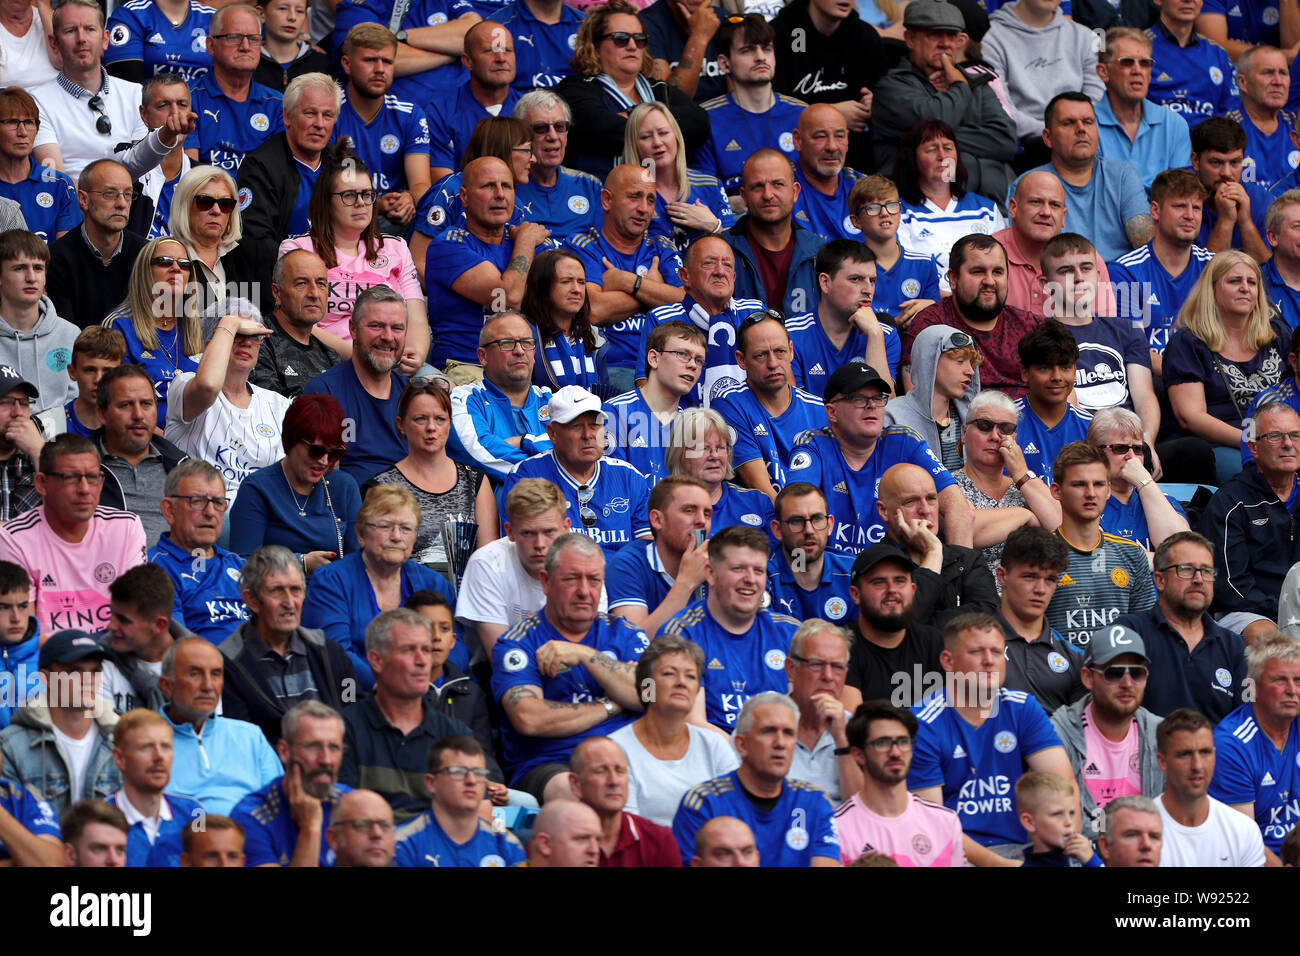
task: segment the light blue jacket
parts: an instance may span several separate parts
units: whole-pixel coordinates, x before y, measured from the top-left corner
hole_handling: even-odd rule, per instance
[[[246,795],[267,785],[285,773],[282,764],[260,729],[253,723],[214,715],[205,720],[198,734],[190,722],[175,723],[166,706],[160,713],[172,724],[174,756],[168,792],[186,795],[198,800],[208,812],[227,816],[238,801]]]
[[[481,382],[457,386],[451,391],[452,427],[447,444],[447,453],[452,459],[485,472],[495,485],[500,486],[515,464],[535,454],[551,449],[552,445],[546,432],[551,394],[550,388],[531,386],[527,400],[521,409],[513,408],[508,396],[487,379]],[[521,435],[520,447],[512,446],[506,439]]]

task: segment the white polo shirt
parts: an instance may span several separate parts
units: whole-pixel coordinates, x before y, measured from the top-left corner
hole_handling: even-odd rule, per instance
[[[149,154],[138,147],[132,150],[132,144],[142,140],[157,141],[157,135],[151,136],[139,113],[142,97],[142,85],[108,76],[101,66],[102,83],[98,93],[104,104],[103,113],[112,123],[111,133],[102,134],[97,131],[98,114],[89,107],[89,101],[95,93],[83,89],[61,73],[53,80],[30,90],[40,109],[40,127],[35,138],[34,146],[57,145],[62,153],[65,172],[75,180],[86,165],[100,158],[116,158],[131,170],[133,179],[156,165],[168,151],[164,150],[149,163]]]
[[[16,37],[7,28],[0,24],[0,87],[20,86],[28,89],[52,81],[58,72],[49,59],[44,29],[40,17],[33,10],[31,23],[25,35]]]

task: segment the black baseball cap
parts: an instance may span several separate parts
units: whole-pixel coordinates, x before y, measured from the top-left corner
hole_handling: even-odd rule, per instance
[[[38,389],[11,366],[7,364],[0,364],[0,395],[5,395],[17,388],[22,388],[30,398],[37,399],[39,395]]]
[[[95,656],[102,660],[108,658],[109,654],[91,634],[80,630],[71,629],[56,632],[40,648],[38,667],[44,669],[55,663],[70,664],[91,656]]]
[[[835,370],[827,380],[822,400],[828,402],[841,395],[851,394],[869,385],[877,385],[887,396],[893,392],[890,383],[871,366],[863,362],[851,362]]]
[[[916,568],[916,564],[901,550],[887,543],[881,542],[871,545],[859,553],[852,566],[850,580],[855,583],[860,576],[866,573],[884,561],[893,561],[903,564],[911,572]]]

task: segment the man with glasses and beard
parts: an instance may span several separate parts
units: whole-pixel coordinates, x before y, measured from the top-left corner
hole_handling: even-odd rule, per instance
[[[849,617],[852,554],[827,548],[835,521],[827,512],[826,497],[817,486],[800,481],[789,484],[778,493],[775,504],[775,516],[770,523],[773,535],[782,544],[769,561],[768,588],[772,596],[771,607],[798,619],[824,618],[836,623],[845,622]]]
[[[1150,666],[1142,636],[1127,627],[1112,624],[1093,634],[1081,679],[1089,692],[1076,702],[1056,709],[1050,720],[1068,755],[1081,799],[1082,833],[1093,840],[1103,831],[1102,816],[1108,803],[1122,796],[1137,795],[1153,798],[1164,790],[1164,776],[1156,757],[1156,729],[1162,719],[1142,706]]]
[[[847,866],[866,853],[881,853],[903,866],[966,866],[960,819],[950,808],[921,799],[908,791],[907,780],[918,723],[912,712],[877,699],[858,707],[846,730],[851,756],[863,772],[861,789],[836,809],[834,820],[840,836],[842,865]]]
[[[1028,389],[1021,376],[1021,366],[1017,346],[1021,337],[1039,322],[1030,312],[1006,304],[1008,292],[1008,262],[1005,248],[995,238],[977,233],[962,238],[954,244],[950,255],[948,281],[954,294],[920,312],[902,334],[902,355],[910,356],[917,333],[933,325],[946,325],[967,333],[973,338],[983,358],[980,369],[981,388],[1001,390],[1014,399],[1022,397]],[[913,386],[910,370],[904,362],[903,379],[909,389]]]
[[[626,461],[605,455],[605,413],[598,398],[580,386],[570,385],[558,390],[550,399],[550,422],[546,429],[552,443],[552,448],[517,464],[506,479],[502,498],[523,478],[545,478],[560,487],[568,501],[567,510],[575,531],[596,540],[611,561],[619,548],[637,538],[651,538],[651,530],[648,519],[648,487],[645,477]]]
[[[266,787],[245,796],[234,808],[230,817],[244,828],[246,866],[333,866],[335,853],[323,835],[330,825],[330,814],[343,795],[353,789],[338,782],[338,773],[343,753],[344,725],[339,713],[315,700],[298,703],[284,715],[276,751],[287,772]]]
[[[949,543],[969,545],[972,539],[972,507],[929,446],[908,427],[884,425],[885,406],[892,388],[889,381],[864,362],[852,362],[838,369],[826,382],[825,398],[828,427],[811,429],[798,437],[789,461],[789,481],[805,481],[827,490],[828,511],[836,518],[830,547],[855,553],[884,537],[888,515],[879,516],[877,506],[880,485],[891,466],[908,463],[929,473],[938,492],[937,504]]]
[[[1151,665],[1143,703],[1152,713],[1163,716],[1178,708],[1191,708],[1218,722],[1242,702],[1242,691],[1247,673],[1245,647],[1240,635],[1216,622],[1209,612],[1214,596],[1217,573],[1213,566],[1213,550],[1209,541],[1197,532],[1185,531],[1170,536],[1157,547],[1153,560],[1155,587],[1158,595],[1156,605],[1145,612],[1123,615],[1112,622],[1141,634]]]

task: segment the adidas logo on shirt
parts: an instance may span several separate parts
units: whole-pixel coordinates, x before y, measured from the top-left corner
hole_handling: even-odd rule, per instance
[[[1058,582],[1058,586],[1073,586],[1075,583],[1073,579],[1066,573],[1064,573]]]
[[[643,436],[639,436],[634,437],[631,443],[632,447],[646,447],[647,445],[646,441]]]
[[[1172,78],[1165,72],[1162,71],[1156,78],[1156,82],[1172,82]]]
[[[1090,762],[1085,769],[1084,772],[1086,776],[1100,776],[1101,772],[1095,763]]]
[[[55,586],[55,582],[51,575],[47,574],[42,580],[42,586],[49,587]]]
[[[836,483],[833,487],[833,491],[847,494],[847,486],[845,481],[841,481]]]
[[[711,659],[707,666],[709,670],[710,669],[725,669],[723,664],[716,658]]]
[[[1261,786],[1272,786],[1276,785],[1276,782],[1269,771],[1266,771],[1264,777],[1261,781]]]
[[[760,423],[754,427],[753,431],[755,436],[768,436],[768,432],[764,425]]]
[[[291,365],[286,365],[284,369],[284,374],[287,376],[296,376],[299,374],[293,369]]]
[[[1031,441],[1024,449],[1024,454],[1038,454],[1039,452],[1035,444]]]
[[[738,151],[742,149],[740,145],[737,141],[733,139],[726,146],[724,151]]]
[[[813,375],[822,375],[826,374],[823,368],[819,362],[810,369],[808,374]]]
[[[148,38],[148,42],[152,44],[163,44],[166,42],[160,33],[156,32]]]
[[[1227,13],[1228,16],[1238,16],[1238,17],[1242,15],[1240,5],[1235,5],[1229,9]]]
[[[959,759],[967,756],[966,752],[961,744],[957,744],[953,751],[952,756],[953,759]]]

